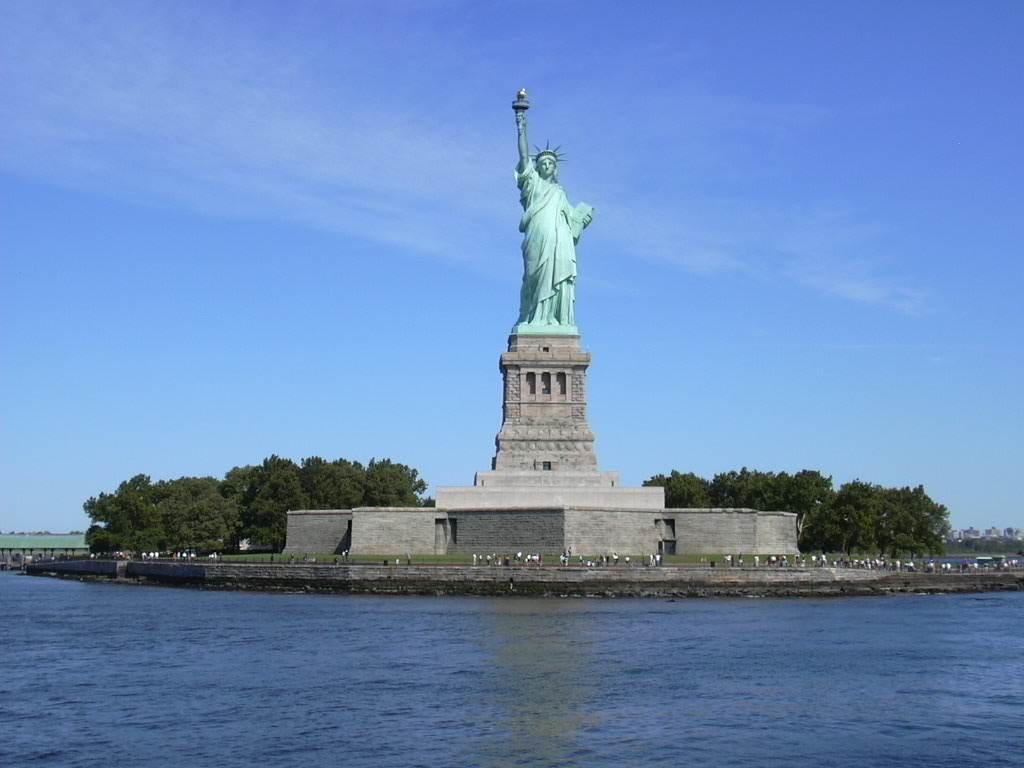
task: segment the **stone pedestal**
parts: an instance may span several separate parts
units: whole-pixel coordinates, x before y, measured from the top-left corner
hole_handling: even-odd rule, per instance
[[[664,508],[664,491],[661,487],[622,488],[616,471],[599,471],[594,445],[595,437],[588,422],[586,375],[591,355],[581,349],[579,335],[522,333],[509,337],[508,351],[501,355],[500,366],[504,381],[503,424],[496,438],[496,451],[491,470],[477,472],[471,487],[438,487],[436,507],[451,510],[514,510],[565,507],[604,509],[658,510]]]
[[[597,459],[594,449],[595,436],[588,423],[586,373],[590,363],[590,353],[581,350],[579,335],[514,334],[509,338],[508,351],[501,355],[500,366],[504,381],[503,423],[496,440],[496,452],[491,468],[496,471],[577,472],[592,473],[597,471]]]

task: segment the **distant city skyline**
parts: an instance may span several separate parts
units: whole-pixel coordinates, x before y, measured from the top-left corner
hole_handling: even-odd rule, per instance
[[[974,528],[955,529],[951,531],[951,536],[958,538],[1024,538],[1024,528],[1016,527],[1008,527],[1002,528],[993,526],[983,530]]]

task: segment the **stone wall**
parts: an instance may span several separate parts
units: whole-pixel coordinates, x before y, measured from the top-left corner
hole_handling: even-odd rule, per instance
[[[114,578],[123,573],[127,565],[126,561],[83,559],[81,560],[72,560],[42,561],[26,565],[26,572],[46,572],[54,568],[59,568],[61,573],[69,575],[100,576]]]
[[[479,470],[474,477],[474,486],[526,487],[531,488],[556,486],[575,487],[616,487],[620,485],[619,473],[615,471],[568,471],[554,470],[550,471],[536,470]]]
[[[758,511],[757,539],[759,551],[755,554],[798,554],[797,540],[796,513],[773,511]]]
[[[352,518],[352,510],[299,510],[288,512],[285,554],[291,555],[340,553],[351,548],[350,530]]]
[[[623,509],[646,509],[659,510],[664,507],[664,489],[660,487],[604,487],[580,485],[548,486],[493,486],[438,487],[437,492],[438,506],[449,510],[519,507],[531,506],[545,508],[560,506],[597,507]]]
[[[149,561],[131,561],[125,575],[130,578],[151,580],[160,583],[183,584],[202,584],[212,580],[219,571],[211,570],[211,566],[216,567],[221,563],[199,560],[175,561],[151,560]],[[238,576],[244,575],[246,571],[235,571]],[[221,569],[220,574],[231,573]],[[229,570],[232,566],[224,564]]]
[[[600,555],[616,553],[637,555],[657,553],[659,536],[654,520],[665,517],[663,511],[593,509],[573,508],[566,510],[566,526],[565,546],[571,549],[574,554],[591,555]]]
[[[444,553],[446,547],[438,543],[436,520],[448,520],[445,511],[432,508],[384,508],[362,507],[352,510],[352,554],[371,554],[392,555]]]
[[[310,591],[421,594],[444,594],[705,597],[744,596],[829,596],[937,592],[975,592],[1024,589],[1024,572],[987,570],[965,573],[904,573],[836,568],[615,567],[461,566],[353,565],[151,561],[126,563],[128,578],[167,584],[238,589],[277,589]],[[28,574],[80,577],[83,571],[74,560],[27,565]]]
[[[449,516],[456,522],[456,552],[486,554],[492,553],[507,554],[521,551],[530,554],[561,552],[564,547],[564,514],[561,508],[552,509],[462,510]]]
[[[676,520],[677,554],[797,554],[796,514],[783,512],[764,512],[747,509],[665,509],[665,516]]]
[[[551,554],[571,548],[574,553],[588,555],[673,553],[682,554],[797,554],[795,514],[782,512],[762,512],[746,509],[660,509],[641,506],[629,509],[549,503],[545,504],[521,504],[499,509],[485,505],[453,509],[429,508],[360,508],[350,511],[295,511],[288,514],[286,555],[339,553],[347,549],[356,554],[403,556],[407,554],[486,553],[529,552]],[[662,490],[601,488],[597,491]]]

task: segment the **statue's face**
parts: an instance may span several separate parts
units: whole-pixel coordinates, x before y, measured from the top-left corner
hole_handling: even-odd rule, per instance
[[[550,155],[542,155],[537,161],[537,170],[542,179],[550,179],[554,174],[557,166],[555,158]]]

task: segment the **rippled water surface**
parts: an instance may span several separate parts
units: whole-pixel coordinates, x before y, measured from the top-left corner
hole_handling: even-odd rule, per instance
[[[0,765],[152,766],[204,760],[212,765],[483,766],[757,765],[762,766],[1021,766],[1024,758],[1024,593],[813,600],[694,601],[494,598],[329,596],[212,592],[80,583],[0,572]]]

